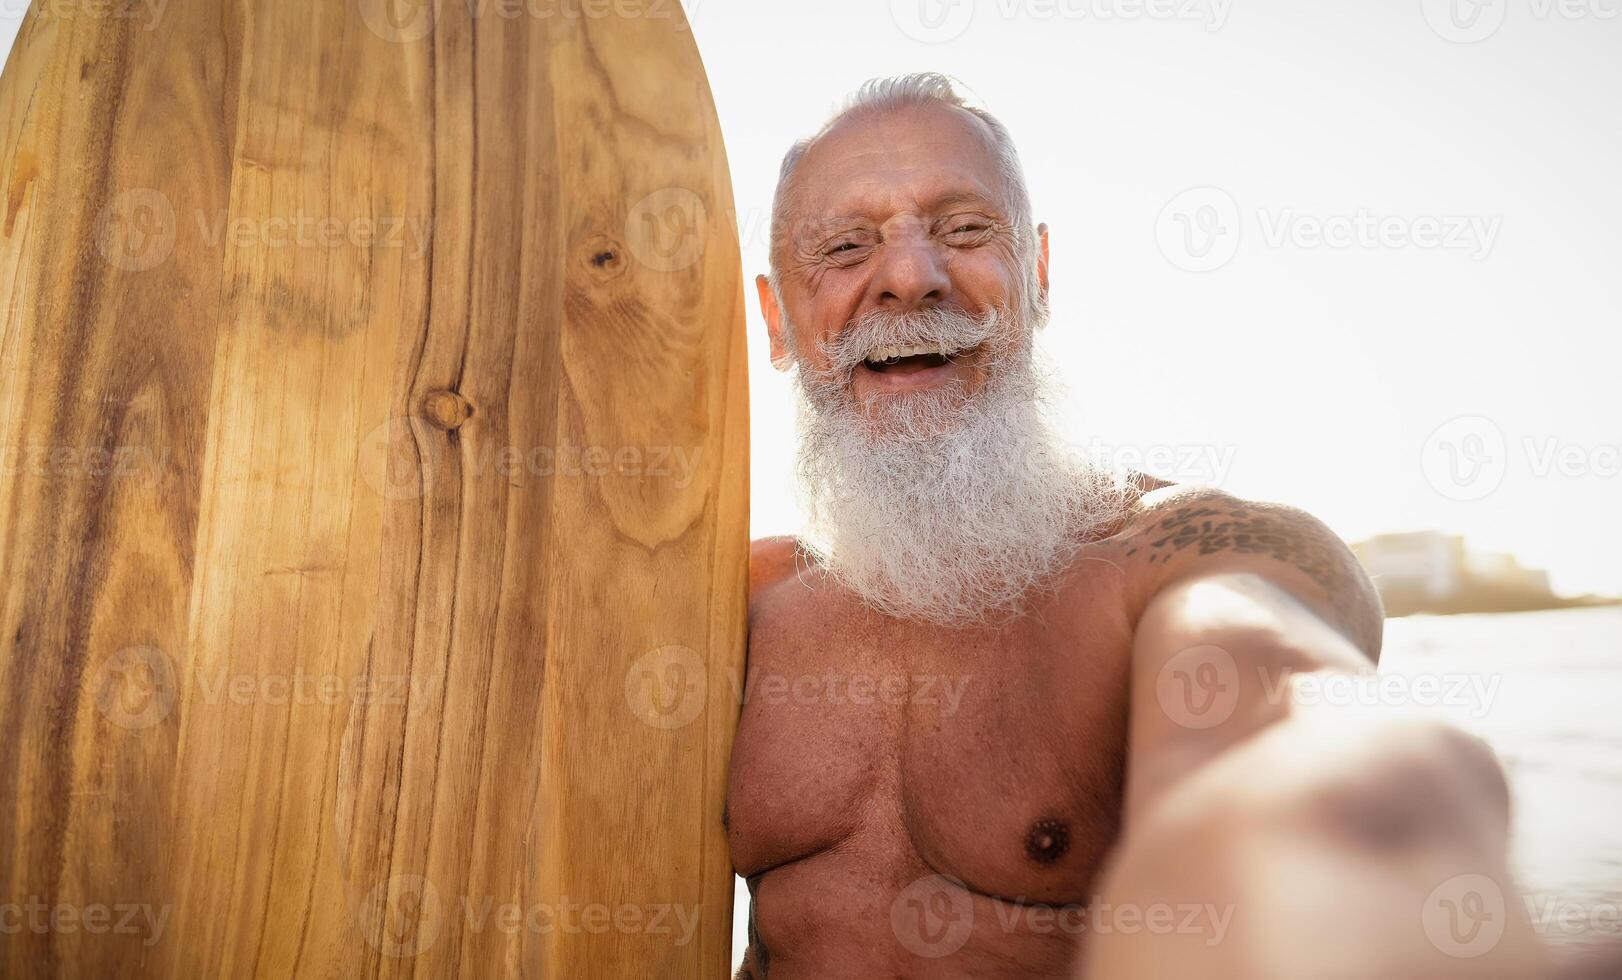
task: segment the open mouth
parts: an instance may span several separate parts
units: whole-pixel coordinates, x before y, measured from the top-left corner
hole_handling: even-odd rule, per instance
[[[914,346],[878,348],[870,353],[862,364],[869,370],[881,374],[907,375],[945,367],[969,351],[963,350],[944,352],[935,347]]]

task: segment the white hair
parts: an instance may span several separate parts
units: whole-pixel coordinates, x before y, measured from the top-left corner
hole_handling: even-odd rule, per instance
[[[801,546],[829,576],[883,614],[950,627],[991,625],[1019,614],[1050,593],[1082,547],[1119,519],[1129,498],[1124,474],[1099,467],[1066,442],[1051,411],[1058,394],[1054,373],[1019,326],[1019,311],[992,310],[983,316],[937,308],[898,315],[875,310],[850,329],[862,338],[908,336],[928,344],[939,339],[951,346],[983,340],[995,353],[986,387],[970,396],[955,382],[937,391],[887,397],[859,405],[848,396],[842,370],[797,372],[800,495],[808,513]],[[1010,340],[1023,332],[1025,343]]]
[[[953,79],[940,73],[926,72],[869,80],[847,99],[841,109],[813,135],[795,142],[783,159],[773,201],[769,277],[773,289],[780,289],[779,249],[789,239],[789,203],[800,163],[813,144],[841,123],[854,118],[912,106],[940,105],[960,109],[979,119],[990,130],[1016,239],[1016,259],[1029,266],[1037,243],[1033,214],[1023,167],[1009,131],[999,119],[961,93]]]

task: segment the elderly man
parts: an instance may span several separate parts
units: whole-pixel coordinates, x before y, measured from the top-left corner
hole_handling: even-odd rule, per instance
[[[1047,319],[1048,230],[1034,225],[1020,165],[1006,129],[934,74],[870,82],[829,125],[787,155],[776,194],[770,276],[757,281],[776,365],[794,371],[801,400],[801,474],[810,520],[803,538],[758,541],[753,549],[749,678],[729,777],[728,826],[734,863],[753,893],[745,977],[1518,976],[1536,964],[1504,867],[1508,798],[1496,761],[1477,741],[1434,724],[1355,716],[1301,695],[1313,681],[1371,672],[1381,645],[1382,609],[1353,556],[1322,524],[1295,509],[1103,472],[1071,452],[1048,418],[1050,376],[1032,343]],[[1485,907],[1486,925],[1460,919]]]

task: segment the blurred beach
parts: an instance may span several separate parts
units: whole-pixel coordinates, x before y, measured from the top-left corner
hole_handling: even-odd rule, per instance
[[[1622,606],[1503,614],[1424,616],[1387,620],[1381,673],[1410,679],[1438,678],[1439,703],[1424,705],[1489,741],[1509,773],[1515,806],[1513,858],[1535,927],[1562,957],[1581,949],[1622,942],[1622,704]]]

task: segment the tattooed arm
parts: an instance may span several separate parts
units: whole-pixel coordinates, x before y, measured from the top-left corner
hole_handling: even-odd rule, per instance
[[[1379,653],[1384,616],[1376,592],[1350,550],[1319,521],[1292,507],[1247,502],[1207,488],[1168,487],[1145,496],[1140,514],[1129,526],[1122,546],[1133,573],[1131,600],[1138,624],[1134,654],[1131,746],[1135,760],[1129,783],[1128,815],[1178,777],[1237,741],[1290,714],[1291,703],[1278,695],[1284,676],[1331,670],[1355,673],[1371,671]]]
[[[1083,975],[1107,979],[1175,975],[1270,977],[1357,976],[1401,977],[1533,975],[1540,954],[1507,873],[1508,795],[1498,763],[1481,742],[1444,726],[1358,707],[1368,699],[1322,697],[1331,677],[1347,692],[1368,677],[1378,656],[1382,618],[1377,597],[1350,552],[1322,524],[1295,509],[1246,503],[1213,491],[1172,489],[1152,493],[1122,539],[1138,616],[1132,655],[1127,800],[1122,840],[1101,883],[1101,899],[1117,908],[1188,903],[1213,909],[1206,921],[1228,921],[1223,933],[1116,933],[1091,937]],[[1490,913],[1480,924],[1459,919],[1473,909]],[[1495,930],[1483,949],[1481,929]]]

